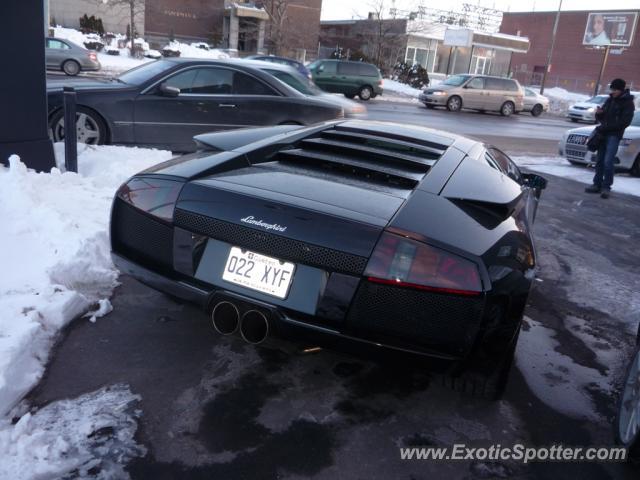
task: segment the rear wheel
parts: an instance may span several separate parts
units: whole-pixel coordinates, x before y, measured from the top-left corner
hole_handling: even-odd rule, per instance
[[[631,461],[636,462],[640,461],[640,420],[637,415],[640,404],[640,346],[635,351],[631,362],[630,362],[624,384],[620,395],[618,408],[615,425],[616,441],[628,449],[628,456]]]
[[[455,112],[459,111],[462,107],[462,99],[458,96],[452,96],[452,97],[448,99],[446,106],[449,111]]]
[[[515,110],[515,106],[512,102],[508,101],[501,106],[501,107],[500,111],[501,115],[507,117],[513,114]]]
[[[359,98],[364,101],[367,101],[373,97],[373,89],[369,86],[364,86],[362,87],[361,87],[358,93]]]
[[[537,117],[541,115],[543,111],[543,109],[542,105],[538,104],[537,104],[532,108],[531,112],[531,115],[535,117]]]
[[[635,160],[635,161],[630,171],[630,174],[635,177],[640,177],[640,153]]]
[[[62,68],[62,69],[66,75],[73,76],[77,75],[80,71],[81,68],[79,63],[77,61],[73,60],[68,60],[63,63]]]

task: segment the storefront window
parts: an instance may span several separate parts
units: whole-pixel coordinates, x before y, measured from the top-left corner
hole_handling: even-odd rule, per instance
[[[492,75],[505,77],[509,75],[509,69],[511,58],[512,52],[505,50],[494,50],[494,56],[489,73]]]
[[[407,48],[405,60],[406,64],[413,65],[415,57],[416,49],[414,48]]]

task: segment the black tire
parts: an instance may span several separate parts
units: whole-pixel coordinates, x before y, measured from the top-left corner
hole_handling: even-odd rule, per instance
[[[79,122],[84,118],[84,123],[80,126],[77,122],[77,135],[78,143],[84,143],[88,144],[99,145],[107,143],[108,135],[108,129],[103,119],[97,112],[82,106],[78,106],[76,110],[76,121]],[[64,111],[61,109],[51,116],[49,124],[53,141],[58,142],[64,140]]]
[[[515,111],[515,105],[510,101],[506,101],[508,102],[504,102],[500,109],[500,111],[501,115],[507,117],[512,115]]]
[[[79,63],[77,61],[73,60],[66,60],[62,65],[62,70],[66,75],[71,76],[76,76],[81,71],[81,67]]]
[[[535,104],[531,111],[531,115],[535,117],[537,117],[541,115],[543,111],[543,106],[539,104]]]
[[[630,175],[634,176],[635,177],[640,177],[640,153],[635,160],[633,165],[631,169],[630,170]]]
[[[372,87],[366,85],[362,87],[361,87],[359,91],[358,92],[358,96],[361,100],[365,101],[369,100],[375,96]]]
[[[425,107],[428,109],[434,109],[434,105],[429,104],[425,104]]]
[[[460,111],[462,107],[462,100],[460,96],[454,95],[448,99],[446,106],[449,111],[456,112]]]
[[[344,96],[349,99],[353,99],[355,96],[354,94],[350,94],[344,93]]]
[[[614,426],[614,434],[617,443],[627,448],[628,460],[634,463],[640,463],[640,433],[636,430],[635,434],[628,432],[629,424],[629,408],[638,407],[633,402],[635,396],[635,402],[640,401],[638,394],[640,390],[640,385],[638,385],[638,365],[640,354],[640,345],[635,350],[631,361],[628,366],[624,381],[620,393]]]
[[[444,385],[454,390],[473,397],[494,400],[500,399],[506,388],[510,371],[513,364],[517,342],[519,337],[520,327],[518,326],[515,335],[496,351],[496,345],[488,348],[483,348],[474,354],[462,371],[443,376]]]
[[[572,118],[570,120],[575,123],[579,122],[578,121],[578,119]]]

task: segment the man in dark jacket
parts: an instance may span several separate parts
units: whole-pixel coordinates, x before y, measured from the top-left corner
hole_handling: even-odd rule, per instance
[[[599,123],[595,131],[601,135],[601,140],[598,147],[596,169],[593,184],[584,190],[588,193],[600,193],[602,198],[609,198],[614,175],[614,162],[619,144],[625,130],[630,124],[633,118],[635,108],[634,98],[626,87],[626,82],[622,79],[617,78],[610,83],[610,95],[602,107],[598,107],[596,114],[596,119]]]

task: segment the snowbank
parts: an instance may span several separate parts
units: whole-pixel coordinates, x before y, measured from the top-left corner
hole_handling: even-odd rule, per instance
[[[538,172],[566,178],[590,185],[593,179],[594,171],[592,168],[571,165],[567,160],[561,157],[542,157],[512,156],[512,158],[517,165]],[[616,174],[612,190],[614,193],[623,193],[636,196],[640,196],[640,178],[636,178],[632,177],[627,174]]]
[[[136,409],[140,397],[131,393],[126,385],[115,385],[81,396],[76,399],[54,402],[35,412],[25,412],[14,426],[7,420],[0,421],[0,478],[18,480],[69,478],[116,479],[130,478],[124,468],[130,460],[146,454],[146,449],[135,442],[135,437],[140,410]]]
[[[128,48],[117,49],[118,40],[123,40],[127,37],[121,34],[116,34],[110,45],[105,45],[105,49],[97,54],[99,62],[101,63],[103,73],[117,74],[140,65],[154,60],[150,58],[134,58],[130,57]],[[167,47],[173,50],[180,51],[180,57],[199,58],[208,58],[212,59],[229,58],[229,54],[219,49],[212,49],[206,50],[184,43],[175,41],[170,43]],[[86,35],[79,31],[74,29],[57,26],[53,29],[55,37],[66,39],[84,48],[84,42],[94,39],[91,35]],[[156,56],[161,53],[156,50],[151,50],[149,45],[143,38],[138,38],[133,41],[142,47],[146,54],[150,54]],[[104,52],[108,50],[119,51],[119,55],[110,55]]]
[[[587,100],[591,96],[578,93],[574,93],[558,87],[546,88],[544,94],[549,100],[549,113],[560,115],[565,115],[567,112],[569,107],[575,103]],[[540,88],[528,87],[530,88],[538,93],[540,92]]]
[[[135,172],[170,158],[171,152],[112,146],[90,147],[79,145],[79,173],[63,173],[56,168],[49,174],[39,174],[27,169],[17,156],[10,157],[10,168],[0,168],[0,217],[3,221],[3,232],[0,236],[0,263],[5,274],[0,277],[0,417],[5,415],[40,379],[52,344],[58,331],[74,318],[92,309],[97,311],[96,316],[109,310],[108,301],[98,302],[109,297],[117,281],[117,272],[110,261],[107,228],[112,197],[119,185]],[[59,164],[63,162],[63,143],[56,146],[56,156]]]

